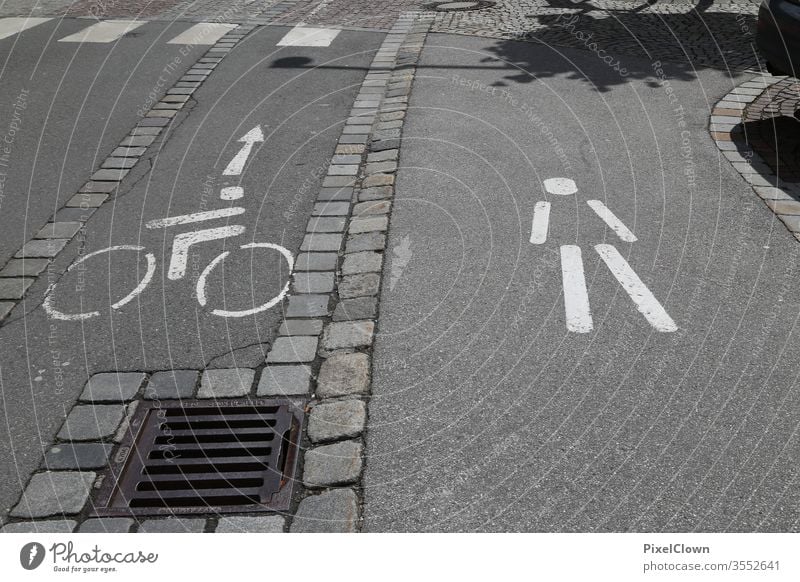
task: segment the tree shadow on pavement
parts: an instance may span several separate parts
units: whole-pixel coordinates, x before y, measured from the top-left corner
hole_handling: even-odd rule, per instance
[[[733,140],[738,152],[746,159],[754,159],[753,169],[770,182],[774,182],[776,177],[785,184],[800,184],[800,122],[793,116],[779,115],[780,116],[745,122],[736,128]],[[757,153],[758,159],[752,155]],[[761,162],[767,165],[762,166]]]
[[[648,80],[654,85],[659,84],[653,80],[658,63],[663,65],[670,79],[694,80],[700,70],[709,69],[722,70],[732,77],[741,75],[746,69],[760,69],[761,65],[755,44],[755,16],[721,12],[705,13],[711,3],[701,3],[689,13],[673,14],[646,12],[653,2],[646,2],[628,9],[601,11],[584,1],[550,0],[550,14],[529,14],[530,29],[511,39],[499,40],[489,50],[499,60],[517,71],[505,76],[497,85],[513,83],[528,83],[538,79],[563,75],[592,84],[597,91],[604,92],[633,80]],[[582,49],[596,58],[597,66],[580,67],[561,51],[562,47]],[[531,43],[537,43],[563,55],[558,58],[542,58],[542,52],[529,49]],[[493,57],[487,57],[483,62],[494,62]],[[564,10],[559,14],[552,14],[553,9]]]

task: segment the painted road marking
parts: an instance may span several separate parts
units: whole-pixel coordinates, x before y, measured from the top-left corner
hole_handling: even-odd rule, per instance
[[[252,150],[254,143],[264,141],[264,136],[260,126],[256,126],[237,141],[245,144],[236,155],[229,163],[223,172],[224,176],[240,175]]]
[[[572,179],[560,177],[546,179],[543,183],[546,191],[551,194],[558,195],[570,195],[575,194],[578,190],[576,184]]]
[[[560,247],[561,254],[563,289],[565,304],[566,325],[568,330],[577,333],[587,333],[593,331],[593,325],[585,279],[580,247],[573,245],[564,245]]]
[[[677,330],[677,326],[662,306],[613,245],[599,244],[594,247],[613,274],[634,302],[638,309],[655,329],[662,332],[673,332]]]
[[[171,39],[167,44],[192,45],[213,45],[223,36],[228,32],[236,28],[237,25],[231,24],[202,22],[194,25],[185,31]]]
[[[277,46],[297,46],[320,47],[328,47],[341,31],[336,29],[308,27],[298,24],[285,35],[277,44]]]
[[[59,39],[59,42],[98,43],[105,43],[114,42],[129,32],[143,25],[144,21],[128,20],[109,20],[97,23],[69,36]]]
[[[625,242],[633,242],[638,241],[636,237],[617,216],[612,213],[600,200],[588,200],[587,203],[604,222]]]
[[[100,311],[94,311],[75,314],[66,314],[55,309],[52,304],[52,292],[55,287],[55,282],[47,288],[42,306],[50,318],[67,321],[77,321],[92,318],[100,315]],[[111,305],[111,309],[118,309],[131,301],[146,288],[152,279],[155,271],[156,261],[154,253],[146,252],[147,268],[145,275],[140,281],[136,288],[123,298]],[[92,252],[83,256],[67,268],[67,272],[71,271],[90,258],[101,254],[119,250],[130,250],[138,252],[146,249],[142,246],[126,245],[118,245]]]
[[[173,226],[222,218],[243,214],[246,210],[242,207],[232,207],[230,208],[207,211],[159,219],[152,220],[146,223],[146,228],[150,229],[165,228]]]
[[[0,40],[1,40],[48,21],[52,18],[38,18],[16,17],[0,19]]]
[[[173,242],[173,247],[168,274],[169,280],[179,280],[185,275],[188,255],[188,249],[192,246],[201,242],[222,239],[239,235],[245,231],[245,227],[241,225],[232,225],[228,226],[215,228],[179,234],[175,238]]]
[[[223,187],[220,192],[220,198],[224,200],[236,200],[242,198],[244,194],[243,188],[239,186]]]
[[[261,305],[246,310],[234,311],[229,310],[213,309],[212,314],[227,317],[243,317],[255,314],[270,308],[280,302],[288,292],[294,265],[294,260],[292,254],[284,247],[270,243],[248,243],[240,247],[241,249],[256,248],[265,248],[277,250],[284,258],[287,261],[289,278],[281,291],[278,295]],[[225,259],[231,252],[225,251],[211,261],[201,274],[196,283],[196,295],[198,303],[202,306],[205,306],[207,302],[206,293],[206,282],[208,276],[218,263]]]
[[[530,243],[535,244],[542,244],[546,241],[548,232],[550,208],[550,203],[545,201],[540,201],[535,204],[530,239]]]

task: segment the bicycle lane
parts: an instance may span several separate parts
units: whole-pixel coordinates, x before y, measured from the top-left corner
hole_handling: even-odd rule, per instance
[[[792,290],[798,267],[795,242],[721,156],[707,134],[708,111],[736,82],[723,73],[615,56],[627,70],[623,76],[591,52],[504,41],[429,34],[418,71],[405,128],[387,256],[373,366],[373,395],[369,408],[364,515],[366,531],[450,531],[791,530],[797,528],[798,395],[795,372],[799,356],[794,328],[799,306]]]
[[[273,249],[240,250],[240,246],[258,242],[279,245],[297,257],[315,197],[358,89],[383,34],[342,31],[328,47],[276,47],[289,28],[265,26],[254,31],[227,57],[192,98],[194,102],[157,146],[156,156],[149,158],[150,170],[129,177],[135,184],[96,212],[83,234],[58,255],[52,269],[59,283],[52,295],[51,310],[70,315],[100,313],[86,319],[49,318],[41,305],[49,281],[44,276],[28,291],[27,315],[0,328],[0,341],[14,350],[3,359],[2,380],[9,434],[3,434],[3,448],[15,454],[3,457],[2,510],[8,510],[89,377],[97,372],[248,367],[261,366],[282,314],[280,304],[245,317],[216,316],[211,310],[248,311],[279,295],[288,283],[287,259]],[[173,258],[175,237],[211,229],[219,238],[192,245],[186,254],[183,273]],[[152,279],[134,300],[110,310],[147,277],[148,252],[156,262]],[[60,275],[75,261],[94,252],[116,246],[143,247],[143,251],[118,250],[93,256],[65,275]],[[199,306],[196,296],[197,281],[206,270],[205,306]],[[217,259],[230,250],[224,261]]]

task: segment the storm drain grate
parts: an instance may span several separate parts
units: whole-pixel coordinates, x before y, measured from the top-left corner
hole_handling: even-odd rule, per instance
[[[103,516],[201,513],[241,511],[275,511],[289,508],[302,419],[301,411],[289,401],[240,400],[223,402],[193,401],[142,403],[131,421],[131,426],[108,470],[95,505],[94,514]]]

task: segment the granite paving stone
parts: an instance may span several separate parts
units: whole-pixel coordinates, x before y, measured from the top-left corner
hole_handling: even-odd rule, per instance
[[[355,441],[343,441],[310,449],[304,455],[303,484],[308,487],[318,487],[342,485],[355,482],[359,477],[361,472],[363,447],[362,443]]]
[[[254,370],[247,368],[229,368],[225,369],[210,369],[203,372],[201,379],[200,387],[198,391],[198,398],[207,398],[236,397],[248,395],[253,384],[255,374]]]
[[[257,391],[258,396],[302,395],[308,393],[310,388],[311,368],[305,365],[271,365],[265,367],[262,372]]]
[[[267,363],[280,363],[311,362],[316,358],[316,354],[318,342],[318,337],[296,336],[286,336],[277,338],[267,357]]]
[[[122,402],[132,400],[137,394],[145,379],[145,374],[137,372],[127,373],[110,372],[94,374],[87,382],[80,397],[80,401],[91,402]]]
[[[324,361],[320,369],[317,385],[316,393],[319,398],[331,398],[343,396],[366,394],[369,389],[369,357],[362,353],[335,353]]]
[[[199,371],[193,370],[170,370],[156,372],[150,378],[144,392],[144,397],[149,400],[188,399],[192,397],[197,386],[199,375]]]
[[[354,492],[350,489],[333,489],[317,495],[311,495],[303,499],[300,504],[291,526],[291,533],[348,533],[356,531],[358,519],[358,501]]]
[[[97,440],[112,436],[123,419],[125,412],[125,406],[118,404],[77,405],[70,411],[64,424],[58,434],[59,439],[67,441],[76,441]]]
[[[63,471],[48,471],[34,474],[25,489],[19,502],[10,513],[11,517],[32,518],[75,514],[80,512],[89,498],[89,494],[97,474],[93,472]]]
[[[363,401],[351,399],[318,404],[313,407],[309,416],[307,432],[310,440],[315,443],[356,437],[363,431],[366,419],[366,406]]]

